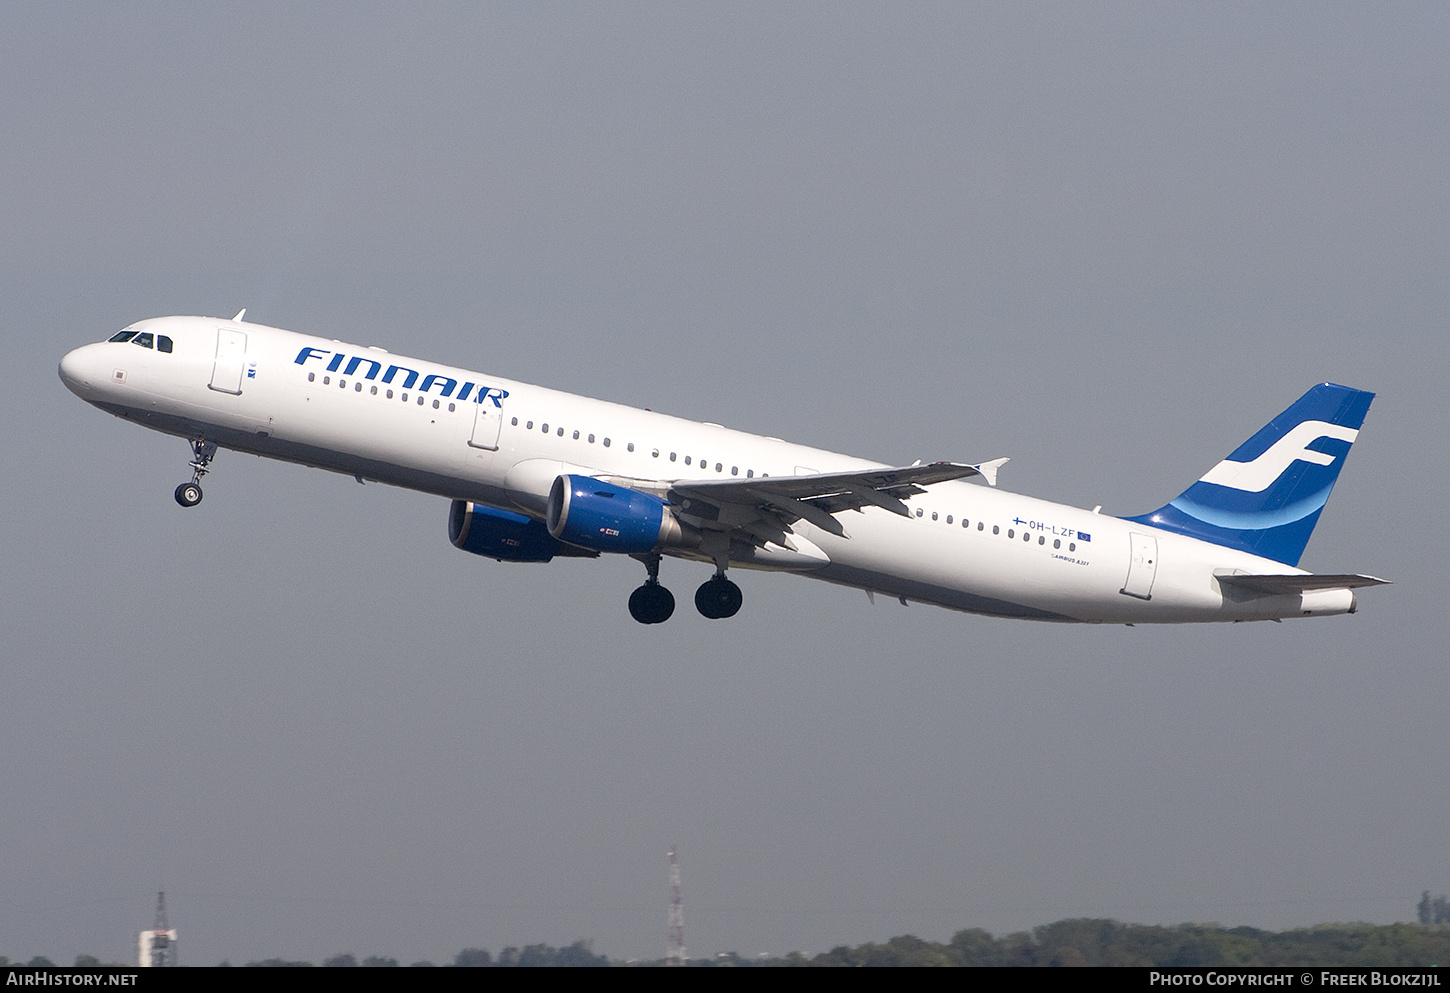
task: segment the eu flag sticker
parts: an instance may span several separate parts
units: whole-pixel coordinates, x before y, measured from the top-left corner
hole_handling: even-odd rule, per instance
[[[1085,542],[1089,542],[1092,540],[1090,534],[1078,531],[1077,536],[1078,540]]]

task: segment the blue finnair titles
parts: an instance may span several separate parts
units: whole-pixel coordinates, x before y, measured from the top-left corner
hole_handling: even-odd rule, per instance
[[[1315,386],[1169,504],[1152,513],[1126,519],[1297,566],[1375,394],[1327,383]]]

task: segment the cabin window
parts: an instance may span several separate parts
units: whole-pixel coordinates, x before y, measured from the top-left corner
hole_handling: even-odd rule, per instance
[[[747,469],[747,478],[753,478],[754,474],[753,469]]]
[[[588,443],[593,444],[595,441],[595,435],[591,433],[587,438]]]
[[[400,401],[406,403],[408,400],[408,395],[405,391],[400,394]]]
[[[456,408],[454,403],[450,402],[448,409],[450,412],[454,412]]]
[[[533,430],[534,424],[531,420],[526,422],[526,430]]]
[[[363,384],[360,380],[355,383],[355,392],[361,392]]]
[[[1055,539],[1053,545],[1054,549],[1060,549],[1061,545],[1060,539]]]
[[[992,529],[992,534],[996,535],[1000,534],[1000,526],[994,525]]]
[[[634,443],[627,443],[627,452],[634,452],[635,448]]]
[[[602,443],[604,447],[610,447],[611,443],[610,437],[604,437]]]
[[[556,430],[556,436],[563,437],[564,433],[564,429],[561,427]]]
[[[549,433],[549,427],[547,423],[542,423],[542,433],[547,434]]]
[[[324,385],[330,385],[330,377],[324,375],[323,381]]]
[[[1023,539],[1024,537],[1024,542],[1030,543],[1031,537],[1030,533],[1024,532]]]
[[[580,440],[580,432],[576,429],[572,434],[572,440]]]
[[[953,515],[946,515],[946,523],[950,525],[953,523]]]
[[[370,387],[370,394],[376,396],[378,393],[378,387],[375,385]]]
[[[110,342],[125,342],[134,337],[138,332],[134,330],[122,330],[107,340]]]
[[[308,382],[315,382],[315,373],[309,371],[308,376]]]
[[[658,458],[660,454],[659,449],[653,449],[651,453],[653,458]]]
[[[938,521],[938,512],[933,511],[931,517],[933,521]]]
[[[1074,542],[1069,542],[1069,551],[1075,551],[1076,546]]]
[[[684,459],[685,466],[691,465],[691,456],[686,455]]]
[[[919,519],[923,516],[924,512],[923,508],[916,508],[916,515]]]
[[[394,395],[393,391],[390,389],[386,391],[386,399],[392,399]]]
[[[1015,533],[1014,529],[1008,528],[1007,535],[1010,539],[1015,537]]]
[[[739,472],[738,467],[732,466],[731,470],[732,476],[738,476]]]
[[[157,350],[166,353],[172,353],[173,349],[173,343],[171,338],[163,335],[157,335]]]
[[[346,383],[345,379],[339,379],[339,385],[340,389],[346,389]]]
[[[511,420],[511,426],[518,426],[518,418],[514,416]]]
[[[722,463],[715,463],[715,471],[719,472],[723,472],[723,467]]]
[[[438,399],[434,399],[432,402],[433,409],[440,409],[440,402]]]
[[[420,394],[417,398],[417,404],[421,406],[425,401],[425,397]]]
[[[984,522],[979,521],[977,525],[977,530],[980,531],[984,530]]]
[[[1045,536],[1039,536],[1038,541],[1039,545],[1045,545]]]
[[[669,455],[669,461],[674,462],[677,460],[677,453],[672,451]]]

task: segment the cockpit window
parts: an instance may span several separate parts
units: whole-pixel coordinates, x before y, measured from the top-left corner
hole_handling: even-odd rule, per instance
[[[132,344],[148,349],[153,347],[153,334],[148,332],[136,335],[131,341]]]
[[[125,342],[129,340],[138,333],[134,330],[122,330],[107,340],[110,342]]]
[[[173,342],[171,338],[163,335],[157,335],[157,350],[162,352],[169,353],[173,352]]]

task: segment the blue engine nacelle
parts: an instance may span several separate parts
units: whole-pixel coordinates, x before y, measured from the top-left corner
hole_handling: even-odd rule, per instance
[[[580,475],[561,475],[553,482],[547,506],[547,532],[560,541],[600,551],[628,553],[647,552],[679,533],[679,526],[662,499],[640,491]]]
[[[530,562],[548,562],[557,554],[564,553],[558,542],[539,521],[508,511],[456,499],[451,506],[448,525],[449,538],[455,547],[471,553],[494,558],[501,561]]]

